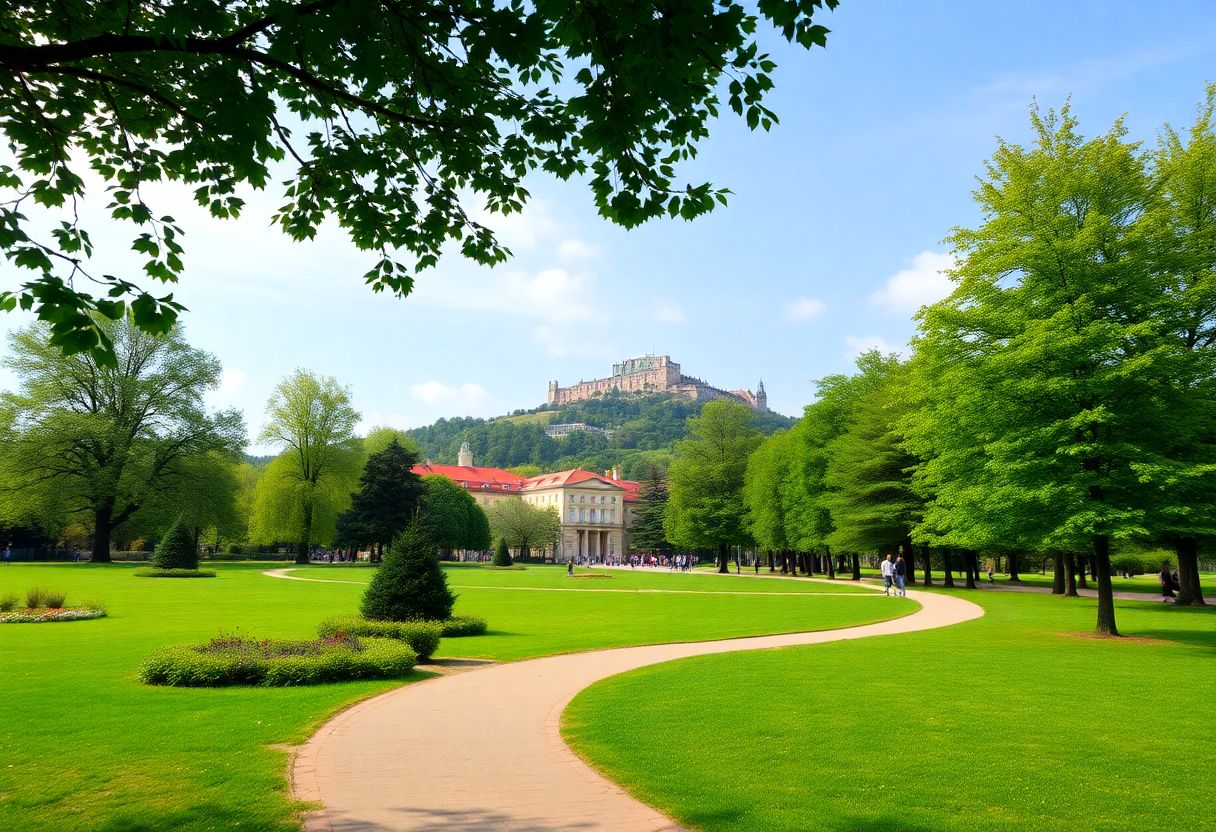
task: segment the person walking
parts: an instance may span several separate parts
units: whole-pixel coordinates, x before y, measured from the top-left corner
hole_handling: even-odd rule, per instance
[[[568,562],[568,568],[567,572],[569,578],[574,576],[574,560],[572,557]]]
[[[898,590],[897,594],[900,596],[906,596],[906,564],[902,555],[896,559],[894,566],[894,574],[895,580]]]
[[[12,559],[12,553],[11,544],[8,544],[3,551],[3,565],[7,566]]]
[[[1163,562],[1161,568],[1159,575],[1159,581],[1161,585],[1162,599],[1164,603],[1170,603],[1175,599],[1174,590],[1174,580],[1168,562]]]
[[[891,554],[887,554],[886,558],[882,561],[880,570],[884,583],[884,594],[890,596],[894,578],[894,565]]]

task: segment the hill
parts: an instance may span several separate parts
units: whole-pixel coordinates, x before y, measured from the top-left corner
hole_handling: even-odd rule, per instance
[[[664,394],[634,395],[614,392],[598,397],[557,407],[543,407],[491,419],[467,418],[442,419],[428,426],[407,431],[418,444],[422,457],[438,463],[455,464],[461,443],[468,441],[477,465],[505,468],[532,464],[551,471],[579,466],[596,472],[620,466],[624,478],[639,478],[649,463],[666,468],[671,459],[674,443],[687,437],[687,419],[700,414],[704,403]],[[550,438],[545,431],[546,424],[580,423],[614,431],[610,438],[596,433],[574,433],[559,439]],[[767,435],[792,425],[795,419],[771,412],[754,416],[756,427]]]

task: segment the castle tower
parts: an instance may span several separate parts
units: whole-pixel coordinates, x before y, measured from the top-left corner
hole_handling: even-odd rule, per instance
[[[458,465],[464,467],[473,467],[473,456],[468,442],[466,440],[462,445],[458,453]]]
[[[554,380],[549,382],[548,389],[547,403],[552,404],[557,403],[558,387],[558,382]]]
[[[761,378],[755,395],[757,412],[766,413],[768,412],[766,392],[763,381]]]

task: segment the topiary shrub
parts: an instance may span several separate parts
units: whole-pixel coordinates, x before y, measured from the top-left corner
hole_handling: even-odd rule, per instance
[[[189,528],[179,519],[172,526],[157,545],[153,560],[157,568],[166,569],[193,570],[198,568],[198,554],[193,535]]]
[[[317,631],[319,637],[326,638],[342,635],[364,637],[390,638],[405,642],[416,652],[420,660],[429,659],[437,648],[444,631],[444,626],[440,622],[428,621],[393,621],[371,620],[354,616],[327,619],[320,624]]]
[[[415,665],[418,656],[409,645],[397,640],[371,638],[362,640],[346,635],[312,641],[258,640],[235,637],[220,637],[206,644],[165,648],[149,657],[140,667],[138,676],[145,684],[198,687],[210,687],[234,685],[291,686],[363,679],[399,678],[407,675]]]
[[[485,634],[487,630],[487,623],[485,619],[477,616],[463,615],[465,616],[453,616],[449,619],[442,622],[442,636],[449,638],[475,636]]]
[[[500,538],[493,557],[492,564],[498,567],[510,567],[513,563],[508,547],[504,538]]]
[[[449,618],[455,597],[447,587],[447,579],[439,564],[435,545],[418,524],[414,523],[396,538],[385,553],[382,562],[364,594],[361,607],[362,614],[365,619],[392,621],[427,620],[440,621]]]

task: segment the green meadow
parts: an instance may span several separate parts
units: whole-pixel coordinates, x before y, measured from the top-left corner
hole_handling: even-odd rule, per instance
[[[701,657],[650,667],[602,681],[579,694],[565,713],[564,736],[585,759],[640,798],[693,829],[768,832],[807,830],[922,832],[933,830],[1086,830],[1213,829],[1212,785],[1216,780],[1216,724],[1210,714],[1210,692],[1216,689],[1216,608],[1174,608],[1154,602],[1116,602],[1122,639],[1092,639],[1096,602],[1025,593],[959,592],[986,608],[984,618],[941,630],[822,645]],[[687,691],[695,691],[701,708],[687,708]]]
[[[204,641],[222,633],[267,637],[310,637],[321,618],[355,611],[372,570],[316,566],[292,570],[292,575],[323,578],[326,582],[274,579],[261,571],[281,564],[217,564],[218,578],[202,580],[136,579],[130,566],[17,565],[0,568],[0,594],[41,586],[67,591],[69,603],[104,601],[110,617],[94,621],[0,626],[0,762],[0,828],[8,832],[54,828],[117,830],[297,829],[297,808],[287,795],[285,746],[300,743],[338,709],[400,682],[359,682],[296,688],[179,689],[142,686],[134,678],[141,659],[163,645]],[[449,581],[459,595],[456,611],[484,616],[491,626],[486,636],[442,641],[439,656],[473,656],[504,660],[621,645],[717,638],[848,626],[910,613],[917,605],[900,599],[857,595],[856,587],[789,581],[737,581],[708,576],[612,572],[609,577],[569,579],[561,567],[500,571],[467,566],[449,568]]]

